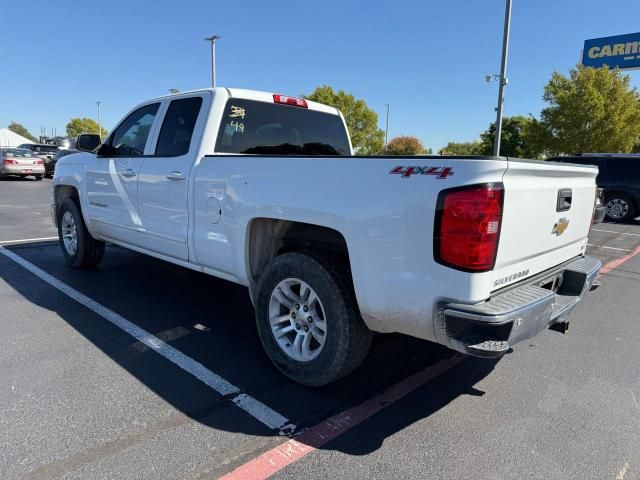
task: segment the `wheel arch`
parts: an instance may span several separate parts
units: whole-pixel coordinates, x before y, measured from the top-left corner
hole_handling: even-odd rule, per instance
[[[53,197],[54,201],[56,218],[57,218],[60,207],[65,200],[69,198],[73,200],[76,204],[79,210],[82,212],[80,197],[78,189],[74,186],[63,184],[59,185],[55,185],[54,188]]]
[[[283,253],[294,251],[313,251],[330,255],[339,262],[350,272],[350,261],[347,243],[343,234],[335,229],[319,225],[302,222],[262,217],[252,219],[247,228],[245,253],[247,274],[251,296],[254,300],[257,285],[261,275],[269,263],[277,256]]]

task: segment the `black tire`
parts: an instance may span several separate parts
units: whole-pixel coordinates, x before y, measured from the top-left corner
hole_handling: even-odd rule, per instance
[[[43,179],[43,175],[36,175],[35,178],[36,181],[41,181]]]
[[[64,256],[68,264],[75,268],[89,268],[97,266],[101,261],[103,257],[105,249],[104,242],[94,239],[90,234],[87,229],[82,216],[78,207],[72,199],[68,198],[60,205],[57,218],[59,242]],[[69,251],[65,245],[63,238],[63,217],[67,211],[72,216],[75,225],[76,239],[76,246],[75,251]]]
[[[277,368],[286,376],[296,382],[305,386],[316,387],[331,383],[349,374],[363,362],[370,348],[372,333],[366,326],[362,320],[348,275],[340,265],[327,257],[314,254],[291,252],[276,257],[261,276],[257,290],[256,303],[256,317],[258,333],[266,353]],[[289,278],[300,279],[308,284],[316,293],[324,308],[327,331],[323,348],[314,359],[307,361],[298,361],[292,358],[278,345],[270,326],[269,309],[272,292],[281,281]]]
[[[637,214],[635,203],[631,197],[623,193],[616,193],[606,194],[605,204],[606,210],[606,219],[610,221],[619,222],[628,222],[636,218]],[[624,212],[625,204],[627,209],[625,214]]]

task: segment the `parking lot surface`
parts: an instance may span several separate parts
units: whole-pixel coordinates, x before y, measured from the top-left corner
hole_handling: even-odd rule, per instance
[[[323,389],[305,389],[285,379],[273,368],[260,347],[248,292],[242,287],[110,245],[103,262],[96,270],[76,271],[65,265],[49,215],[51,181],[0,180],[0,479],[145,478],[293,478],[537,478],[623,479],[640,478],[640,325],[640,224],[599,224],[591,231],[589,251],[605,263],[602,285],[575,309],[568,335],[548,331],[497,361],[458,357],[431,343],[397,335],[377,336],[367,362],[350,377]]]

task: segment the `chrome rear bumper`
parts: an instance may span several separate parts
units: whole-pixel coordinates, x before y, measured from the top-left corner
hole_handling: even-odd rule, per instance
[[[451,303],[445,305],[440,314],[440,332],[446,345],[455,350],[470,355],[484,357],[497,357],[507,352],[513,344],[533,337],[549,327],[565,332],[568,325],[567,318],[586,293],[596,286],[596,280],[602,264],[596,257],[581,257],[567,264],[560,270],[555,270],[547,277],[537,276],[535,280],[497,294],[481,304],[470,305]]]

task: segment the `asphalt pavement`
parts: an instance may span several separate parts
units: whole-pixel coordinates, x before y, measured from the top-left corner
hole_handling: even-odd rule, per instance
[[[610,267],[600,286],[575,309],[568,335],[547,331],[496,362],[456,356],[436,345],[400,335],[378,335],[366,363],[348,378],[322,389],[305,389],[285,379],[270,365],[257,338],[252,307],[245,288],[110,245],[99,269],[78,272],[65,265],[49,215],[51,181],[0,180],[0,246],[10,253],[0,256],[0,479],[156,479],[265,478],[341,478],[628,479],[640,478],[640,325],[640,254],[640,223],[595,225],[588,250]],[[270,423],[274,416],[287,421]]]

